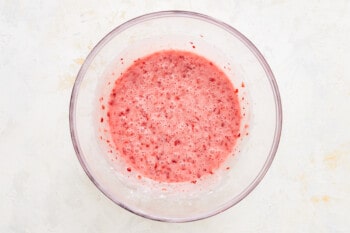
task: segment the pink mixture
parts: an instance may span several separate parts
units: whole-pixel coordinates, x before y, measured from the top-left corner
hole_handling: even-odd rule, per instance
[[[135,171],[141,175],[162,182],[195,182],[203,176],[213,174],[232,152],[237,140],[240,136],[241,113],[237,92],[228,78],[217,66],[205,58],[190,52],[171,50],[157,52],[137,60],[116,80],[109,98],[109,103],[107,111],[109,129],[111,133],[114,145],[120,158],[126,162],[128,171]]]

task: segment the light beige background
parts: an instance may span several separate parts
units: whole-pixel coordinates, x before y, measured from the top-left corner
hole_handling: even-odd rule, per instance
[[[303,0],[233,1],[222,0],[184,1],[110,1],[63,0],[40,1],[0,0],[0,232],[97,232],[127,232],[138,233],[161,232],[291,232],[350,232],[350,17],[350,2],[346,0],[330,1]],[[70,93],[78,70],[91,49],[106,33],[125,21],[141,14],[166,9],[192,10],[213,16],[232,25],[252,40],[266,58],[275,74],[282,97],[284,113],[283,137],[275,160],[265,179],[247,198],[226,212],[206,220],[183,224],[169,224],[150,221],[134,215],[120,208],[100,193],[88,179],[76,159],[69,135],[68,110]]]

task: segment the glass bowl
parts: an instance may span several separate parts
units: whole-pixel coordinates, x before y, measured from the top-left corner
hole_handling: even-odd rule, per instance
[[[93,49],[86,59],[77,76],[71,96],[69,121],[71,136],[76,153],[81,165],[90,179],[107,197],[120,206],[138,215],[151,219],[169,222],[184,222],[198,220],[215,215],[235,205],[249,194],[263,178],[272,163],[279,143],[282,124],[282,113],[280,97],[277,85],[272,72],[264,57],[246,37],[229,25],[205,15],[192,12],[178,11],[164,11],[147,14],[133,19],[117,27],[104,37]],[[135,174],[126,172],[123,163],[115,161],[115,154],[111,149],[110,137],[107,123],[101,122],[106,113],[102,109],[107,100],[115,78],[110,72],[122,72],[136,59],[158,51],[168,49],[190,51],[205,57],[214,62],[229,78],[237,90],[241,101],[240,106],[243,118],[241,124],[241,136],[236,145],[233,153],[214,174],[195,183],[175,183],[157,182],[150,179],[137,179]]]

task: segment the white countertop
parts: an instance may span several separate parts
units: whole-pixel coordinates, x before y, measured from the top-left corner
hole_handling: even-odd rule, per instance
[[[225,0],[205,1],[85,1],[81,0],[73,1],[21,1],[0,0],[0,211],[0,232],[130,232],[134,233],[175,232],[287,232],[350,232],[350,2],[346,0],[330,1],[275,0],[261,1],[229,1]],[[95,44],[114,27],[136,16],[149,12],[170,9],[176,9],[196,11],[213,16],[232,25],[252,40],[264,55],[275,74],[281,93],[284,117],[282,138],[278,152],[271,168],[262,182],[247,198],[226,212],[205,220],[182,224],[170,224],[151,221],[134,215],[111,202],[91,183],[78,162],[70,140],[68,116],[69,97],[76,75],[84,59]]]

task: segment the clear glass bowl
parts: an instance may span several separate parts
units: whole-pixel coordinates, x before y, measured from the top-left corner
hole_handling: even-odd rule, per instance
[[[229,25],[205,15],[192,12],[178,11],[164,11],[144,15],[133,19],[117,27],[102,39],[91,51],[78,73],[71,96],[70,109],[70,128],[73,144],[78,158],[84,170],[91,180],[107,197],[120,206],[136,214],[151,219],[170,222],[182,222],[198,220],[215,215],[235,205],[249,194],[263,178],[272,163],[279,143],[282,124],[282,112],[279,92],[272,71],[262,55],[246,37]],[[161,183],[145,179],[140,181],[120,168],[123,164],[112,163],[113,157],[105,140],[101,140],[109,137],[108,132],[100,122],[100,118],[105,113],[100,110],[101,101],[107,101],[111,85],[107,84],[115,81],[107,74],[113,68],[121,72],[136,59],[160,50],[175,49],[191,51],[201,55],[215,62],[228,76],[235,87],[239,89],[239,98],[241,98],[241,109],[244,114],[241,129],[242,136],[237,145],[234,153],[214,175],[195,184],[179,183]]]

